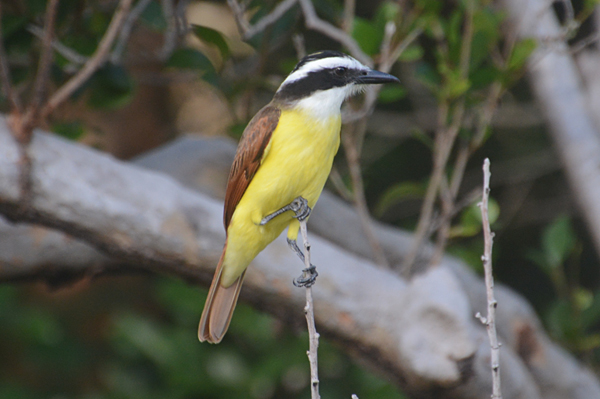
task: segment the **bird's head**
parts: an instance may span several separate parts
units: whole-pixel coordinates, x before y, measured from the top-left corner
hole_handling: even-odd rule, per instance
[[[371,69],[350,56],[336,51],[323,51],[303,57],[276,92],[274,100],[282,104],[296,108],[301,108],[312,112],[319,116],[327,117],[340,112],[340,108],[344,100],[354,94],[363,90],[366,85],[399,82],[397,78],[389,74]]]

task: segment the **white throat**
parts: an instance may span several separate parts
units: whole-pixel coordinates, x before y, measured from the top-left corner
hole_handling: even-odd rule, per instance
[[[305,111],[309,113],[314,117],[321,120],[327,120],[331,117],[340,114],[342,104],[346,98],[350,97],[353,94],[362,90],[362,86],[357,85],[353,86],[349,86],[334,88],[322,91],[318,91],[305,98],[298,101],[292,108]]]

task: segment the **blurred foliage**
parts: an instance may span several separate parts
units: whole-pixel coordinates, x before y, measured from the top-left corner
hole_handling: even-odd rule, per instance
[[[461,125],[456,147],[473,146],[459,198],[480,186],[482,158],[492,158],[492,213],[496,237],[493,256],[497,278],[527,296],[542,316],[551,334],[591,364],[600,365],[600,318],[599,261],[582,222],[574,216],[574,202],[554,154],[551,166],[521,162],[530,155],[551,152],[552,144],[541,126],[515,128],[477,127],[473,121],[484,111],[491,88],[500,86],[511,104],[530,102],[531,94],[523,77],[525,63],[538,44],[533,40],[511,41],[501,32],[506,18],[490,0],[380,2],[357,2],[357,14],[349,30],[365,54],[378,57],[387,24],[393,23],[396,29],[391,42],[399,43],[415,30],[423,33],[402,52],[393,71],[407,84],[384,86],[379,95],[380,109],[405,115],[442,106],[451,111],[463,106],[471,122]],[[226,339],[219,346],[199,345],[195,334],[204,296],[195,289],[169,278],[121,277],[90,284],[85,281],[71,288],[49,294],[39,286],[0,286],[0,354],[1,362],[0,398],[227,398],[308,398],[308,364],[305,356],[307,337],[240,303]],[[228,133],[237,138],[258,107],[270,99],[279,82],[293,67],[298,59],[290,39],[300,33],[308,52],[341,46],[304,27],[299,7],[293,7],[271,26],[251,38],[252,55],[236,52],[236,39],[215,28],[198,24],[163,60],[156,56],[160,48],[127,48],[124,53],[138,60],[107,62],[72,98],[92,110],[120,110],[134,100],[144,80],[135,74],[140,64],[158,63],[154,84],[184,75],[207,82],[229,103],[233,120]],[[378,220],[404,228],[414,228],[431,173],[435,142],[432,132],[414,128],[410,136],[366,135],[362,151],[363,175],[369,209]],[[46,0],[18,0],[2,3],[2,32],[14,84],[27,98],[36,72],[40,42],[30,31],[31,25],[42,26]],[[364,398],[403,398],[394,387],[353,364],[347,356],[323,340],[319,352],[322,397],[348,399],[353,392]],[[116,1],[61,0],[57,20],[57,40],[80,56],[90,57],[111,20]],[[451,220],[448,250],[480,272],[482,245],[479,207],[473,201],[463,204]],[[158,35],[160,44],[169,25],[159,1],[151,1],[137,21],[144,35]],[[71,140],[81,140],[91,127],[82,119],[63,120],[55,115],[49,124],[52,131]],[[51,87],[59,87],[82,65],[57,51],[52,68]],[[318,16],[339,25],[343,17],[342,0],[313,0]],[[573,39],[597,1],[574,1],[577,12],[569,30]],[[252,24],[269,13],[278,2],[255,0],[248,2]],[[351,181],[341,150],[335,162],[343,182]],[[0,96],[0,112],[9,110],[6,98]],[[439,124],[452,124],[451,112]],[[449,166],[445,172],[449,179],[455,169]],[[415,84],[422,90],[415,96]]]
[[[40,285],[19,287],[7,285],[0,286],[0,355],[4,360],[0,365],[0,397],[14,399],[43,398],[95,398],[309,398],[309,372],[306,354],[308,340],[307,333],[291,331],[276,320],[258,312],[243,304],[239,304],[226,340],[218,345],[199,344],[196,334],[199,314],[207,293],[175,279],[154,277],[119,277],[79,283],[75,286],[52,293]],[[349,398],[354,392],[361,397],[388,399],[404,398],[391,384],[353,364],[345,354],[322,339],[319,351],[322,396],[330,398]],[[298,308],[299,318],[304,313]]]

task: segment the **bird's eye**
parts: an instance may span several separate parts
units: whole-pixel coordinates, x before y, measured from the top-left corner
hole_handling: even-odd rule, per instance
[[[334,73],[338,76],[344,76],[346,74],[347,70],[347,68],[345,67],[337,67],[336,69],[335,67]]]

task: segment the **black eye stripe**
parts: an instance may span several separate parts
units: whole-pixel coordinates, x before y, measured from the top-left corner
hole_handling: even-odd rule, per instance
[[[362,73],[362,70],[349,68],[344,66],[330,68],[326,68],[310,72],[305,76],[297,80],[289,82],[282,86],[275,95],[275,100],[286,101],[292,101],[307,97],[317,91],[321,91],[345,86],[353,82],[356,77]]]

